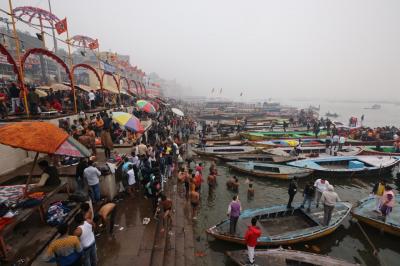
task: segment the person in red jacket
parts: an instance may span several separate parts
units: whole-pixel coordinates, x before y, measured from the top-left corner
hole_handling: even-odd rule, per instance
[[[248,257],[249,261],[253,266],[254,262],[254,253],[258,238],[261,236],[261,232],[260,228],[256,226],[257,220],[256,216],[255,218],[254,216],[251,221],[252,226],[249,226],[245,234],[245,238],[244,236],[246,242],[248,253]]]

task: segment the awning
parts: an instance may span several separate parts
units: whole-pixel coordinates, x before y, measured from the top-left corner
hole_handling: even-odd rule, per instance
[[[104,89],[112,93],[119,94],[119,93],[118,89],[111,87],[104,87]]]
[[[128,92],[128,91],[124,89],[120,89],[120,93],[126,95],[131,96]]]
[[[44,90],[50,90],[50,88],[52,88],[54,92],[55,91],[66,91],[71,90],[71,87],[68,85],[67,85],[60,83],[55,83],[57,84],[53,84],[49,86],[40,86],[36,88]]]
[[[77,88],[82,90],[86,92],[91,92],[92,90],[94,91],[98,90],[96,88],[81,84],[76,85],[74,86],[77,87]]]

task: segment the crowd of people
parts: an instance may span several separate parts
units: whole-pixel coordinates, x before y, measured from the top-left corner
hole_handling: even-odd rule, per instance
[[[27,84],[26,87],[27,91],[26,95],[28,108],[32,115],[37,115],[41,113],[53,111],[59,113],[70,113],[74,112],[74,104],[75,106],[74,94],[72,90],[54,90],[51,86],[48,90],[41,89],[41,87],[33,84]],[[135,101],[135,97],[122,94],[118,95],[104,90],[94,90],[88,91],[76,89],[75,92],[77,111],[86,111],[95,109],[101,107],[116,107],[122,105],[127,106],[131,105]],[[18,87],[16,83],[12,82],[7,87],[3,87],[0,91],[0,115],[2,119],[6,118],[12,114],[22,114],[26,111],[23,91]]]

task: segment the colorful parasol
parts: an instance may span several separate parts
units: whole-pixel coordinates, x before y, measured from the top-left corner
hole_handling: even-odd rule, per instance
[[[183,117],[184,115],[184,113],[179,109],[175,108],[171,108],[172,112],[177,115]]]
[[[144,132],[144,128],[139,119],[133,115],[128,113],[122,112],[113,112],[112,115],[112,119],[119,124],[124,127],[132,131],[141,133]]]
[[[70,136],[69,136],[66,141],[62,143],[60,147],[58,148],[54,154],[59,155],[67,155],[73,157],[89,157],[91,156],[91,152],[77,140]]]
[[[149,102],[145,100],[139,100],[135,103],[138,105],[139,109],[145,112],[150,113],[156,113],[156,110],[154,106]]]
[[[157,111],[158,111],[160,107],[158,103],[155,101],[151,102],[151,103],[154,107],[156,110]]]

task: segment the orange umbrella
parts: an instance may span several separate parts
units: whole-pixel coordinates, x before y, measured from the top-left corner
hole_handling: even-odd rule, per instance
[[[6,145],[16,148],[20,148],[29,151],[34,151],[36,153],[30,174],[27,181],[27,186],[31,179],[32,173],[38,157],[39,153],[66,155],[81,157],[88,157],[91,153],[79,143],[71,138],[69,136],[66,132],[54,125],[46,122],[38,122],[21,122],[13,123],[0,127],[0,143]]]
[[[54,154],[61,145],[69,136],[66,132],[52,124],[44,122],[18,122],[16,123],[8,124],[0,128],[0,143],[6,145],[16,148],[20,148],[29,151],[35,151],[41,153]]]

